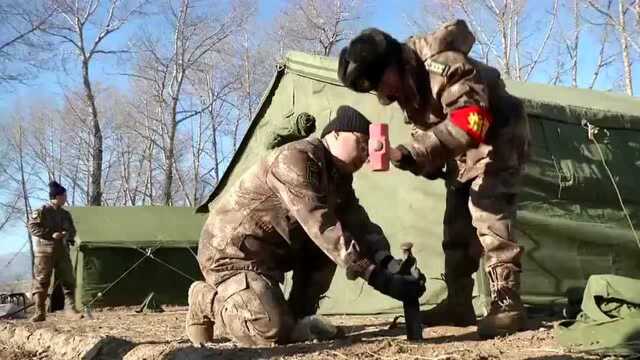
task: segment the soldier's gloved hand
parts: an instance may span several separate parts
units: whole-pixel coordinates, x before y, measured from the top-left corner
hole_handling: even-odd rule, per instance
[[[445,179],[446,175],[444,169],[442,168],[434,168],[432,169],[426,169],[422,175],[428,179],[430,180]]]
[[[396,259],[389,253],[385,251],[381,251],[376,253],[374,257],[374,261],[376,265],[380,267],[393,274],[400,272],[400,267],[402,263],[402,260]]]
[[[406,147],[402,145],[398,145],[396,148],[391,150],[391,163],[399,169],[404,170],[410,170],[416,167],[416,162],[414,158],[410,152]]]
[[[56,240],[59,240],[64,238],[64,234],[60,232],[56,232],[52,234],[52,238]]]
[[[73,239],[68,239],[67,242],[67,244],[71,246],[75,246],[75,240]]]
[[[395,299],[401,301],[409,300],[419,298],[426,290],[425,284],[424,280],[419,277],[408,275],[393,274],[377,266],[372,272],[368,280],[368,284],[378,291]]]

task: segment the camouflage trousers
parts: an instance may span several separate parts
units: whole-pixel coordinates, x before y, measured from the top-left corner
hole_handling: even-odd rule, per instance
[[[55,271],[56,278],[61,283],[65,297],[69,297],[73,295],[75,288],[75,282],[73,270],[68,248],[62,241],[57,240],[53,241],[41,239],[38,239],[34,260],[34,277],[32,287],[32,294],[47,294],[50,286],[51,278],[53,271]]]
[[[293,281],[289,298],[285,299],[284,294],[278,282],[253,271],[242,271],[214,286],[204,282],[193,287],[189,294],[190,314],[196,314],[192,320],[194,324],[199,321],[198,317],[207,318],[215,321],[215,337],[225,336],[231,338],[243,346],[264,346],[288,342],[297,320],[316,313],[322,295],[328,291],[337,266],[314,245],[315,249],[303,252],[293,270]]]
[[[464,278],[469,277],[478,270],[480,258],[484,255],[485,259],[486,271],[490,273],[495,268],[504,265],[519,273],[521,267],[520,260],[522,249],[514,240],[512,230],[512,222],[515,217],[516,206],[514,189],[495,179],[479,177],[471,182],[448,187],[446,195],[446,207],[444,219],[444,238],[442,246],[445,254],[445,273],[452,278]]]
[[[529,125],[525,115],[518,120],[514,120],[491,139],[489,144],[481,144],[457,159],[447,162],[446,197],[446,206],[444,218],[444,237],[442,246],[445,254],[445,274],[452,279],[469,277],[478,270],[480,258],[484,255],[485,265],[491,284],[492,289],[507,287],[517,290],[519,286],[520,260],[524,249],[516,244],[513,234],[513,222],[516,216],[516,200],[524,166],[529,156]]]

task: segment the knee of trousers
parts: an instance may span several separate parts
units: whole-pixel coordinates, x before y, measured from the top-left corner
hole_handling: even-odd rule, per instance
[[[189,315],[191,323],[195,324],[204,322],[206,320],[214,320],[213,308],[213,304],[216,293],[216,289],[212,286],[203,281],[195,281],[190,287],[188,293]]]
[[[32,284],[33,289],[32,290],[32,294],[41,293],[47,293],[49,288],[52,274],[53,268],[52,260],[47,257],[43,257],[37,256],[34,265],[34,276]]]
[[[241,273],[219,285],[214,307],[216,319],[224,329],[225,333],[244,346],[265,346],[287,342],[294,327],[295,322],[278,285],[272,285],[266,280],[253,273]]]
[[[511,238],[505,239],[493,234],[488,234],[481,237],[482,244],[484,249],[484,255],[486,270],[500,264],[509,264],[514,266],[519,269],[521,268],[521,258],[524,248],[516,243]]]

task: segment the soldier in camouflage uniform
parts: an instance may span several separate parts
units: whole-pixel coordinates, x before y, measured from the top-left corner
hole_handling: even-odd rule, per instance
[[[337,265],[345,268],[349,279],[362,278],[378,291],[400,300],[421,295],[425,290],[423,277],[418,278],[396,274],[398,261],[390,255],[388,242],[381,228],[372,222],[359,203],[352,187],[352,174],[363,166],[368,157],[368,120],[355,109],[343,105],[324,130],[320,139],[313,137],[289,143],[275,150],[248,170],[228,191],[226,195],[210,206],[210,214],[201,234],[198,253],[199,264],[206,281],[195,282],[189,289],[189,311],[187,317],[187,334],[196,347],[212,340],[214,332],[218,335],[225,335],[246,346],[266,345],[322,338],[331,338],[337,335],[337,328],[314,321],[321,297],[329,288]],[[279,285],[284,282],[284,273],[293,270],[293,283],[289,297],[286,301]]]
[[[447,188],[443,248],[445,256],[445,279],[449,295],[443,303],[423,313],[423,321],[428,325],[445,324],[463,326],[475,324],[475,316],[472,305],[473,273],[478,270],[480,257],[484,251],[486,270],[490,281],[492,301],[489,314],[478,323],[478,335],[488,338],[517,331],[524,325],[525,313],[519,294],[522,248],[514,242],[512,226],[516,211],[517,185],[526,159],[529,137],[527,119],[520,100],[508,94],[497,70],[468,56],[475,39],[464,21],[458,20],[446,24],[433,33],[412,37],[403,44],[378,29],[366,29],[340,53],[338,76],[347,87],[360,92],[375,91],[381,104],[388,105],[397,101],[412,126],[412,143],[396,147],[390,154],[396,167],[430,179],[444,177]]]
[[[53,180],[49,185],[49,197],[51,201],[32,213],[28,223],[28,229],[36,243],[34,263],[34,276],[32,292],[36,311],[30,321],[37,322],[46,320],[46,301],[52,273],[55,269],[56,278],[60,280],[63,289],[65,300],[65,309],[66,313],[75,317],[79,316],[75,306],[74,294],[75,282],[68,246],[73,244],[76,232],[71,214],[63,208],[66,201],[66,189]]]

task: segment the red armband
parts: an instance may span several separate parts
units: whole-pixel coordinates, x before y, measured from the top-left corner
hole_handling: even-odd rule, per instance
[[[486,108],[473,105],[456,109],[450,113],[450,118],[451,122],[464,131],[474,140],[479,143],[483,142],[487,131],[493,121],[492,115]]]

